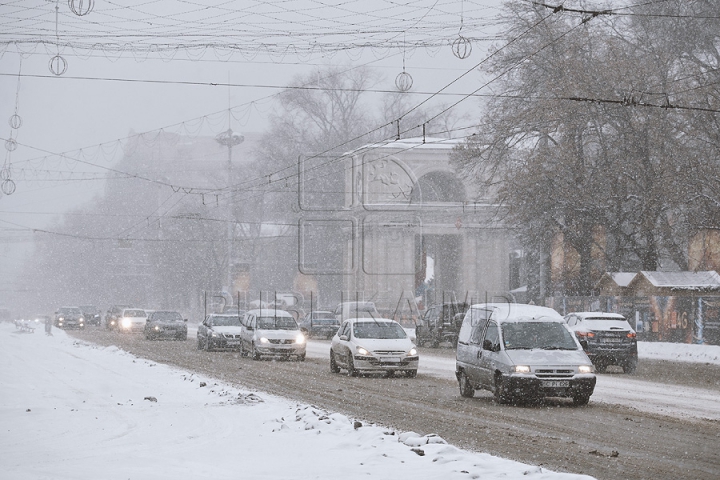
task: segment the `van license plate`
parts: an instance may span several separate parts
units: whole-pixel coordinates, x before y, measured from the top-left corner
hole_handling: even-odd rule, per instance
[[[569,387],[569,381],[543,381],[542,383],[542,387],[547,388],[565,388]]]

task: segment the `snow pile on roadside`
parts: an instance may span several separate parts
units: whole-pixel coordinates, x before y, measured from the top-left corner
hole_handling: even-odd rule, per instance
[[[638,343],[638,355],[640,359],[648,359],[689,362],[704,363],[708,363],[720,365],[720,346],[712,345],[707,345],[685,344],[665,342],[648,342],[642,341]]]
[[[114,347],[104,348],[75,341],[57,329],[54,336],[23,333],[4,323],[0,327],[0,382],[4,389],[0,401],[0,421],[4,433],[0,439],[0,468],[5,478],[79,480],[145,478],[176,480],[201,478],[226,479],[254,478],[275,479],[352,479],[369,478],[458,479],[479,478],[588,479],[588,476],[557,473],[488,455],[464,451],[449,445],[437,435],[423,435],[412,432],[398,433],[376,425],[367,425],[342,415],[259,392],[247,392],[215,380],[136,357]]]

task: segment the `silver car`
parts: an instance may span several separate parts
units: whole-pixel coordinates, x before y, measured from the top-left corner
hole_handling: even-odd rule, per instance
[[[465,315],[459,335],[456,357],[456,375],[462,397],[473,397],[475,389],[485,389],[493,392],[498,403],[535,400],[545,397],[570,397],[577,406],[587,404],[594,390],[596,381],[595,368],[578,341],[561,316],[553,309],[531,305],[497,303],[473,305]]]

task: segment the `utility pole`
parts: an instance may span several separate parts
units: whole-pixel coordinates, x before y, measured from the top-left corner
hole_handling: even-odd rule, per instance
[[[232,115],[230,105],[230,95],[228,90],[228,130],[217,135],[214,139],[220,144],[227,147],[228,151],[228,161],[227,165],[228,171],[228,189],[229,195],[228,206],[227,229],[227,292],[232,300],[233,270],[233,247],[235,231],[235,226],[234,209],[235,203],[233,190],[232,159],[232,147],[241,144],[244,140],[244,136],[233,132],[231,128],[231,123]]]

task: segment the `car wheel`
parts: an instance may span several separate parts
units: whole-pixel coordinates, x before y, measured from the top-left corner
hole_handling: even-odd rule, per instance
[[[201,338],[199,337],[197,337],[197,350],[202,350],[202,345]]]
[[[605,373],[607,369],[607,365],[606,364],[602,362],[597,362],[599,363],[595,364],[595,369],[597,373]]]
[[[300,354],[302,355],[298,355],[297,360],[301,362],[304,362],[306,357],[306,354]]]
[[[339,368],[336,362],[334,353],[331,348],[330,355],[330,372],[333,373],[339,373],[340,371],[340,366]]]
[[[509,397],[507,391],[506,391],[504,382],[501,375],[496,375],[495,380],[494,391],[494,395],[496,402],[500,404],[504,404],[509,402]]]
[[[474,396],[475,390],[470,381],[466,373],[463,371],[461,371],[458,379],[459,385],[460,393],[462,397],[471,398]]]
[[[251,345],[251,349],[250,354],[252,359],[255,360],[260,360],[261,356],[260,355],[257,351],[255,345],[254,341]]]
[[[152,337],[148,334],[145,335],[146,340],[152,340]]]
[[[575,394],[573,397],[573,404],[576,406],[580,406],[587,405],[589,401],[590,395],[586,394],[582,393],[584,394]]]
[[[209,352],[212,350],[211,345],[210,338],[208,337],[206,337],[204,346],[204,350],[207,352]]]
[[[637,366],[638,362],[637,359],[631,359],[626,361],[623,365],[623,369],[624,373],[635,373]]]
[[[348,376],[354,377],[358,376],[358,373],[354,366],[354,360],[351,354],[348,358],[348,364],[347,368]]]
[[[413,370],[410,370],[406,371],[406,373],[407,377],[411,378],[415,378],[417,375],[417,369]]]

